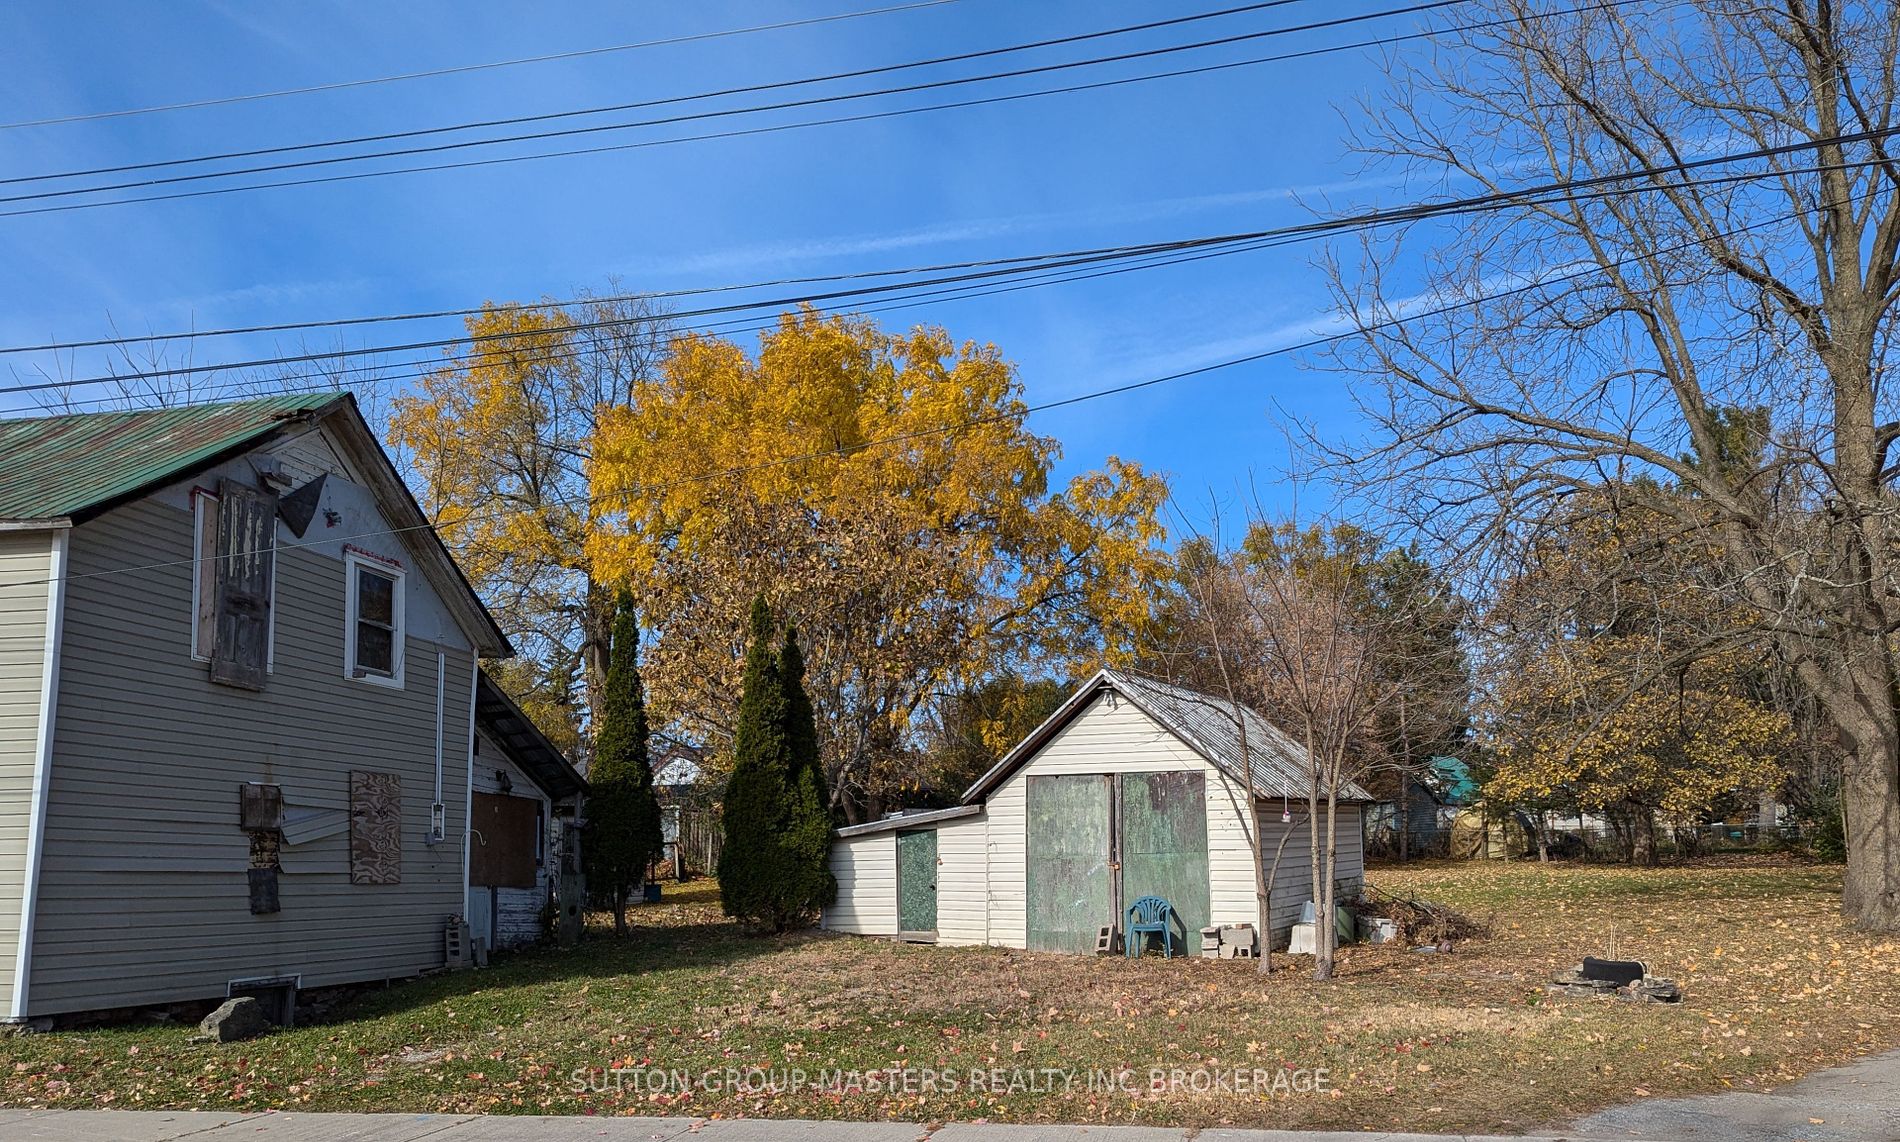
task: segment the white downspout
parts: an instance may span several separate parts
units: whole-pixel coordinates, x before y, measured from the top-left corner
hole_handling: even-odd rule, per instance
[[[41,685],[36,736],[36,757],[32,783],[27,855],[10,1008],[12,1020],[27,1019],[32,946],[47,810],[54,739],[70,531],[62,527],[53,534],[50,552]]]
[[[480,672],[479,651],[472,650],[468,719],[468,730],[465,754],[467,766],[465,788],[464,839],[462,861],[463,918],[466,922],[470,914],[469,877],[471,846],[473,842],[472,815],[472,804],[475,764],[476,709]]]
[[[438,649],[436,669],[437,687],[435,717],[434,791],[431,806],[431,821],[429,843],[434,844],[446,839],[445,807],[443,801],[443,779],[446,683],[446,653]]]

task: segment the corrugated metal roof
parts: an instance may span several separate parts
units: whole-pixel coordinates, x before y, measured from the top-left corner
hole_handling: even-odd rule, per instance
[[[1011,773],[1029,760],[1048,740],[1086,707],[1089,698],[1104,688],[1118,692],[1236,782],[1248,782],[1242,756],[1250,758],[1255,778],[1251,785],[1261,797],[1306,799],[1310,769],[1305,749],[1255,711],[1222,699],[1120,671],[1103,670],[1077,690],[1052,716],[1009,752],[964,794],[964,804],[979,803]],[[1343,801],[1372,801],[1371,795],[1357,783],[1347,782],[1338,792]],[[1241,748],[1241,724],[1244,720],[1246,749]]]
[[[1235,780],[1246,781],[1243,757],[1251,759],[1256,789],[1270,797],[1306,798],[1311,768],[1305,748],[1249,707],[1122,671],[1103,671],[1117,689]],[[1371,800],[1370,794],[1356,783],[1349,782],[1338,791],[1342,800]],[[1246,750],[1242,749],[1241,736],[1242,722],[1245,727]]]
[[[0,420],[0,519],[49,519],[70,517],[120,500],[241,447],[299,413],[315,413],[345,398],[335,392],[276,396],[244,401],[119,412],[107,412]]]

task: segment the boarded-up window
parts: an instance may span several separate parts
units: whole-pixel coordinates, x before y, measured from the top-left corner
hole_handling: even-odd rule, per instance
[[[350,776],[350,842],[351,882],[358,884],[395,884],[401,882],[402,847],[401,842],[401,780],[396,774],[368,771],[351,771]]]
[[[215,549],[215,622],[209,672],[212,681],[253,690],[264,688],[268,660],[272,573],[275,535],[275,495],[229,479],[220,483],[217,510]]]
[[[473,796],[473,809],[470,860],[470,883],[479,886],[532,888],[536,885],[537,851],[541,805],[539,801],[522,797],[477,793]]]

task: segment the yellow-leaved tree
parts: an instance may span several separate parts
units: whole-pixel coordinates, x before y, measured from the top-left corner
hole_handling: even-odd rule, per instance
[[[613,613],[613,582],[596,568],[590,540],[604,525],[587,473],[600,415],[624,405],[665,354],[668,332],[664,317],[642,299],[622,296],[562,304],[490,305],[466,320],[468,341],[448,351],[442,364],[393,401],[387,436],[443,538],[523,655],[501,668],[499,677],[546,733],[571,751],[580,746],[602,698]]]
[[[955,343],[938,328],[886,333],[869,320],[800,310],[763,335],[757,356],[724,339],[689,335],[675,339],[661,371],[636,385],[631,400],[602,413],[590,477],[617,524],[597,532],[588,550],[597,574],[630,582],[649,636],[642,669],[656,715],[703,744],[717,767],[733,724],[748,604],[760,592],[800,629],[834,809],[856,820],[907,794],[917,781],[920,712],[937,694],[1015,662],[1056,670],[1126,657],[1148,618],[1153,583],[1164,568],[1158,512],[1168,493],[1163,480],[1119,459],[1054,489],[1048,483],[1057,445],[1027,431],[1019,379],[994,347]]]
[[[1655,859],[1658,817],[1686,824],[1778,789],[1785,778],[1790,719],[1773,701],[1773,680],[1760,646],[1737,646],[1728,634],[1736,625],[1706,572],[1716,553],[1661,515],[1608,488],[1580,495],[1554,528],[1526,551],[1522,569],[1507,580],[1488,616],[1495,649],[1480,721],[1496,767],[1483,787],[1488,803],[1601,814],[1626,833],[1632,858]]]

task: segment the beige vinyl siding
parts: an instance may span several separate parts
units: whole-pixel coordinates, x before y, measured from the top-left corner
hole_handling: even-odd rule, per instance
[[[1211,916],[1214,923],[1254,922],[1256,916],[1253,871],[1245,813],[1246,793],[1171,733],[1122,696],[1104,693],[1098,695],[1028,761],[991,794],[985,805],[988,821],[989,943],[1012,947],[1026,947],[1026,783],[1029,776],[1044,774],[1093,774],[1190,770],[1205,774]]]
[[[988,942],[987,856],[988,822],[983,814],[943,822],[936,827],[938,860],[937,897],[937,942],[948,945],[983,944]]]
[[[829,854],[830,867],[839,884],[836,904],[822,912],[821,926],[829,930],[868,935],[896,936],[899,924],[896,879],[896,830],[890,830],[861,836],[834,839]]]
[[[0,1011],[12,1002],[25,881],[27,876],[34,775],[38,759],[38,735],[45,664],[49,585],[55,536],[47,531],[0,531]]]
[[[1264,859],[1272,877],[1270,900],[1273,933],[1276,945],[1283,943],[1305,902],[1314,899],[1311,861],[1305,804],[1296,800],[1290,806],[1293,822],[1282,824],[1282,803],[1275,801],[1262,804],[1259,815]],[[1344,900],[1357,894],[1364,882],[1361,810],[1357,804],[1338,806],[1336,867],[1337,897]],[[1323,806],[1319,832],[1323,842],[1325,831]],[[1274,868],[1275,851],[1279,852],[1279,865]]]
[[[190,513],[148,497],[76,527],[72,536],[54,756],[32,963],[31,1015],[218,996],[232,978],[299,975],[306,987],[404,976],[442,965],[444,920],[461,911],[472,657],[469,649],[408,637],[406,685],[398,690],[343,678],[345,566],[331,555],[280,544],[276,573],[274,670],[261,694],[212,684],[188,653],[192,617]],[[347,829],[281,850],[280,913],[254,916],[248,909],[248,836],[238,828],[237,786],[246,780],[280,784],[290,805],[347,814],[350,770],[395,772],[401,780],[402,882],[391,886],[350,883]],[[448,840],[426,845],[434,781],[438,649],[446,652],[442,774]],[[430,585],[413,573],[405,580],[412,614]]]

